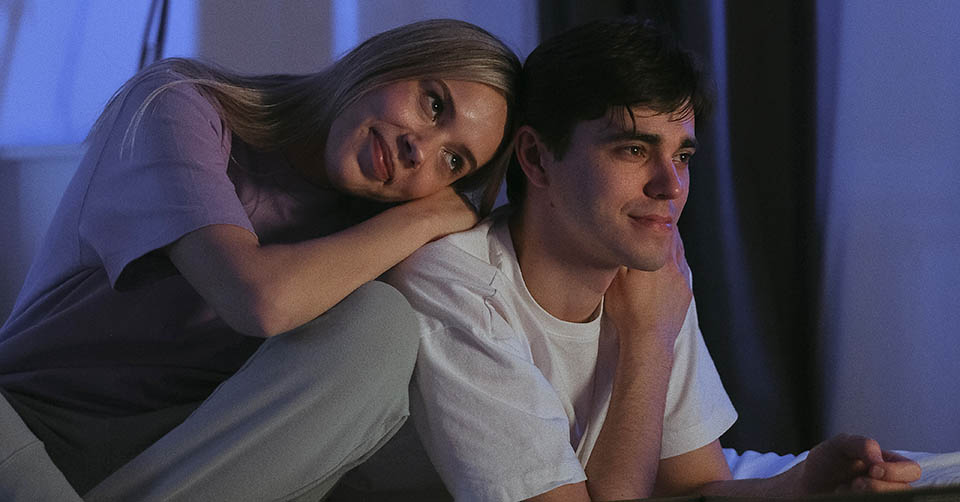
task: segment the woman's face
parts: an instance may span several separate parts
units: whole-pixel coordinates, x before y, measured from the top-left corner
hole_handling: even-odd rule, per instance
[[[351,105],[334,120],[326,143],[323,175],[328,184],[339,191],[380,201],[404,201],[430,195],[491,161],[503,137],[507,114],[506,101],[497,91],[487,85],[468,81],[425,79],[395,82],[370,92]]]

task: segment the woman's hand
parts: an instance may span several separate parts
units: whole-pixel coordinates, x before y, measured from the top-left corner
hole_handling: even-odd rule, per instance
[[[472,228],[479,220],[477,213],[467,201],[451,187],[446,187],[433,194],[407,203],[422,213],[426,219],[433,222],[434,234],[431,240],[437,239],[449,234],[466,230]]]

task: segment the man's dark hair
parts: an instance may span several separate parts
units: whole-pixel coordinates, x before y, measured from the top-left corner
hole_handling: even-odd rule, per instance
[[[599,20],[573,28],[540,44],[525,60],[521,81],[521,123],[534,128],[551,152],[559,159],[568,151],[573,130],[578,122],[598,119],[621,108],[632,118],[631,107],[643,106],[660,113],[678,113],[684,118],[691,113],[702,120],[709,111],[712,101],[711,91],[693,54],[682,49],[667,29],[648,20],[623,18]],[[526,179],[515,158],[509,167],[507,177],[507,196],[514,205],[522,201]]]

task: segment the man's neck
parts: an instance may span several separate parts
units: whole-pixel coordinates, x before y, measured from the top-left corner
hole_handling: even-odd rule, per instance
[[[545,220],[519,208],[510,216],[509,229],[526,288],[541,307],[556,318],[570,322],[585,322],[596,317],[603,295],[617,273],[617,268],[605,268],[594,266],[587,258],[570,251],[576,247],[557,235],[556,229],[548,224]]]

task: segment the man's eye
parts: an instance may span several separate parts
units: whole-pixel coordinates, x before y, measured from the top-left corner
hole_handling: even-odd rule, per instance
[[[444,151],[443,154],[444,160],[447,164],[453,174],[456,174],[460,172],[464,166],[464,162],[462,157],[454,152]]]
[[[625,148],[628,154],[632,156],[641,156],[645,153],[643,147],[638,145],[632,145]]]
[[[685,152],[677,155],[676,161],[683,165],[689,165],[690,162],[694,154]]]

